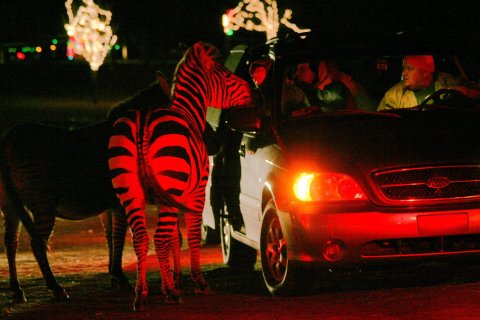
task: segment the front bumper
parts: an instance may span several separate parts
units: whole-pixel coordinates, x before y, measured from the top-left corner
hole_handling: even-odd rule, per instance
[[[437,260],[447,258],[460,258],[465,259],[466,256],[480,256],[480,207],[475,209],[419,212],[401,212],[387,213],[374,211],[362,212],[338,212],[333,213],[315,212],[298,209],[288,213],[282,211],[278,211],[282,228],[288,244],[289,260],[293,261],[318,263],[330,267],[353,267],[358,266],[424,260]],[[341,254],[337,254],[333,260],[326,253],[327,249],[332,243],[342,250]]]

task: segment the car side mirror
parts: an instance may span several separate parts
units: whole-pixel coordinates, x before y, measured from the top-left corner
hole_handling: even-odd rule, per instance
[[[261,125],[261,119],[256,108],[248,107],[237,107],[239,108],[230,109],[226,121],[227,125],[234,131],[247,132],[254,132],[260,129]]]

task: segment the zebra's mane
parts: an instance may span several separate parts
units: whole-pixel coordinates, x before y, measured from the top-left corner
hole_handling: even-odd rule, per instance
[[[185,66],[190,65],[195,65],[203,69],[204,63],[203,58],[211,59],[211,62],[214,62],[220,55],[220,51],[216,47],[211,44],[204,42],[198,42],[186,50],[183,56],[177,64],[174,72],[173,77],[171,89],[171,96],[173,96],[178,78],[181,77],[181,71]],[[203,51],[206,55],[202,55]]]

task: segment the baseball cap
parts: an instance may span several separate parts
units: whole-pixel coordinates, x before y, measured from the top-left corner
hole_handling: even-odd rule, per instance
[[[434,72],[435,70],[435,65],[433,57],[430,55],[413,55],[411,56],[405,56],[403,62],[403,64],[407,64],[429,72]]]

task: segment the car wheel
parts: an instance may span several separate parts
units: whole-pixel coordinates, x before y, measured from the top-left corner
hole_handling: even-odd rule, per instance
[[[233,238],[231,232],[232,232],[231,223],[228,214],[228,212],[224,209],[225,214],[221,215],[220,222],[221,245],[222,249],[223,260],[225,264],[232,268],[250,270],[252,270],[256,262],[257,256],[257,250],[256,250]]]
[[[205,224],[202,223],[201,236],[204,243],[209,244],[219,244],[220,242],[220,233],[218,229],[214,229]]]
[[[272,200],[267,205],[264,211],[264,218],[262,222],[260,252],[263,278],[268,289],[273,295],[286,296],[301,292],[303,288],[299,270],[288,258],[288,244],[281,227],[280,221],[277,212],[276,208]]]

